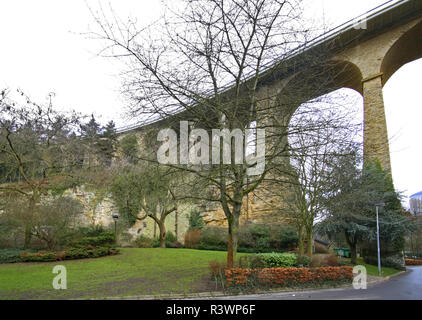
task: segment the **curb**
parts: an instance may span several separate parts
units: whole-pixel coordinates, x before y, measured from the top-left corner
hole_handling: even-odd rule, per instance
[[[183,294],[169,294],[153,295],[133,296],[113,297],[109,297],[97,299],[89,299],[92,300],[181,300],[185,299],[206,298],[229,297],[237,296],[241,295],[245,295],[245,293],[227,293],[220,291],[214,292],[191,293]],[[341,285],[333,287],[321,288],[305,288],[301,289],[295,288],[275,289],[271,290],[260,290],[252,292],[246,294],[258,295],[284,293],[305,292],[312,291],[353,288],[353,286],[349,284],[345,285]],[[395,277],[411,272],[407,269],[390,276],[384,277],[368,283],[369,287],[383,282],[388,281]]]
[[[412,271],[406,268],[406,270],[402,271],[387,277],[384,278],[387,280],[391,280],[389,279],[394,278],[401,275],[411,272]]]
[[[333,287],[311,288],[287,288],[283,289],[261,290],[246,293],[242,292],[238,293],[234,292],[204,292],[200,293],[180,294],[154,295],[133,296],[113,297],[109,297],[94,299],[89,300],[181,300],[185,299],[206,298],[229,297],[253,294],[258,295],[295,292],[300,292],[324,290],[337,289],[343,289],[352,287],[348,284]]]

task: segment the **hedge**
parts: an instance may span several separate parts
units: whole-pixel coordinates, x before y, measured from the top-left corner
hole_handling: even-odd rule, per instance
[[[422,265],[422,259],[405,259],[405,265],[411,266],[412,265]]]
[[[23,253],[30,252],[36,252],[36,250],[32,250],[12,249],[0,249],[0,263],[11,263],[22,262],[22,260],[21,256]]]
[[[271,268],[284,267],[293,267],[296,265],[297,261],[297,257],[295,254],[291,254],[269,253],[262,253],[257,255],[259,257],[264,261],[265,267]]]
[[[353,278],[353,268],[349,266],[344,266],[340,267],[303,268],[276,268],[254,269],[242,269],[238,268],[228,269],[225,271],[225,275],[228,287],[258,285],[273,287],[274,286],[291,286],[309,283],[323,283],[327,281],[333,281],[350,282]]]
[[[76,248],[71,248],[61,251],[57,252],[51,251],[27,252],[21,254],[20,260],[23,262],[45,262],[54,261],[69,260],[89,258],[95,258],[104,256],[118,254],[119,250],[113,247],[80,247]]]
[[[92,246],[106,246],[111,245],[115,243],[115,236],[113,233],[105,232],[104,233],[98,236],[84,237],[80,239],[71,242],[69,246],[72,247],[82,247],[91,245]]]
[[[287,225],[270,225],[253,224],[249,225],[240,226],[238,233],[238,252],[252,253],[256,253],[260,252],[264,253],[279,252],[283,252],[291,250],[295,248],[297,244],[298,237],[295,229]],[[204,250],[217,250],[222,251],[227,250],[227,228],[206,226],[200,232],[200,239],[197,249]]]

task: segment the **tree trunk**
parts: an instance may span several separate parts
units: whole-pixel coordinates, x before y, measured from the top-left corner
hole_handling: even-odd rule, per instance
[[[312,232],[312,228],[311,230],[307,230],[306,234],[307,238],[307,255],[312,256],[313,252],[312,239],[313,241]]]
[[[301,226],[298,231],[298,248],[299,254],[300,256],[304,255],[304,242],[303,233],[303,229]]]
[[[350,251],[351,251],[351,263],[353,264],[357,264],[357,241],[355,237],[353,237],[353,240],[350,238],[347,232],[345,232],[345,238],[347,243],[348,243]]]
[[[238,246],[238,241],[239,219],[239,214],[233,212],[232,216],[228,220],[228,246],[227,261],[227,265],[229,268],[233,268],[236,257],[237,250]]]
[[[177,241],[179,240],[178,235],[178,210],[176,210],[175,215],[175,236]]]
[[[166,248],[166,230],[165,226],[164,221],[160,221],[159,226],[160,235],[159,236],[160,244],[160,248]]]
[[[351,263],[355,265],[357,264],[357,247],[356,243],[352,243],[350,246],[351,254]]]
[[[32,222],[34,217],[35,207],[37,196],[37,194],[34,190],[32,196],[29,200],[28,212],[28,216],[25,223],[25,228],[24,233],[25,231],[24,238],[24,249],[29,249],[30,247],[32,236]]]
[[[30,247],[32,237],[31,226],[28,222],[25,226],[24,243],[24,249],[29,249]]]
[[[154,236],[152,237],[156,238],[156,235],[157,231],[156,233],[157,225],[158,224],[154,223]]]

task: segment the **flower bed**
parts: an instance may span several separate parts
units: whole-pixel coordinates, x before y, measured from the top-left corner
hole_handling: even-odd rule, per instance
[[[329,281],[351,281],[353,278],[353,268],[348,266],[344,266],[340,267],[331,267],[309,268],[276,268],[254,269],[241,269],[239,268],[229,269],[225,271],[225,275],[228,287],[257,285],[273,287],[274,286],[291,286],[309,283],[321,283]]]
[[[405,259],[405,265],[409,266],[416,265],[422,265],[422,259]]]

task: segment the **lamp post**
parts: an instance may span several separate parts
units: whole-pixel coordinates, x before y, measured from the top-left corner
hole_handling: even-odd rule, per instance
[[[381,276],[381,262],[380,249],[380,245],[379,226],[379,209],[380,207],[384,207],[386,205],[383,203],[379,203],[375,205],[376,207],[376,211],[377,229],[377,242],[378,260],[378,268],[379,276]]]
[[[113,213],[112,216],[113,220],[114,218],[115,226],[115,242],[117,242],[117,221],[119,218],[119,214],[117,213]]]

